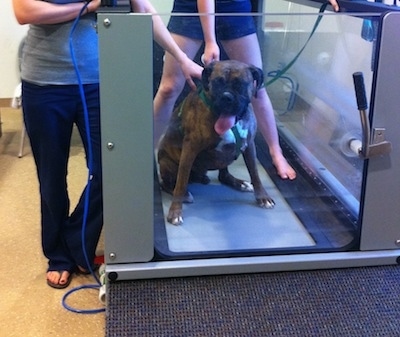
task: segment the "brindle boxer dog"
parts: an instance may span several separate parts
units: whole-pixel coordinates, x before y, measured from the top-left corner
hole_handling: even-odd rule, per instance
[[[182,202],[193,202],[193,198],[187,188],[188,182],[200,182],[206,185],[210,181],[207,175],[207,170],[219,170],[218,178],[220,182],[241,191],[253,191],[258,205],[265,208],[272,208],[275,204],[262,185],[256,166],[256,150],[254,140],[257,127],[250,101],[263,84],[263,73],[261,69],[240,62],[228,60],[212,63],[204,69],[202,76],[202,88],[195,92],[191,92],[174,112],[166,132],[159,144],[158,160],[162,182],[162,188],[173,195],[172,203],[167,217],[168,222],[175,225],[183,223]],[[242,152],[251,179],[251,183],[233,177],[228,171],[228,167],[237,157]]]

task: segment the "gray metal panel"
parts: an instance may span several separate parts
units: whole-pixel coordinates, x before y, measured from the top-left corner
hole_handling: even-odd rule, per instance
[[[343,268],[367,266],[393,265],[397,263],[397,259],[399,254],[398,250],[388,250],[384,251],[352,252],[330,253],[302,254],[279,256],[260,256],[231,258],[209,259],[202,259],[153,262],[118,265],[107,265],[106,270],[109,278],[120,281],[124,280],[154,278],[178,277],[247,273],[273,272],[338,268]]]
[[[361,250],[386,249],[397,249],[396,240],[400,239],[400,134],[399,130],[400,122],[400,97],[399,93],[400,83],[400,68],[399,64],[400,46],[399,32],[400,22],[400,13],[393,12],[385,15],[381,33],[381,42],[377,70],[375,100],[374,99],[372,128],[377,127],[386,127],[386,139],[392,143],[393,149],[389,155],[369,159],[366,185],[364,211],[362,226],[361,245]]]
[[[150,261],[153,256],[153,222],[153,123],[152,48],[153,40],[151,16],[120,13],[98,13],[98,23],[100,66],[101,114],[104,197],[104,216],[105,258],[107,264]]]

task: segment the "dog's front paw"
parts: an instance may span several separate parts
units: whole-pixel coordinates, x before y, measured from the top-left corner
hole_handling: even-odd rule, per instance
[[[167,218],[167,221],[173,225],[179,225],[183,224],[183,220],[182,211],[181,209],[172,209],[170,208]]]
[[[172,216],[167,218],[168,222],[172,224],[173,225],[179,226],[179,225],[183,224],[183,217],[181,216],[175,216],[177,217]]]
[[[258,198],[256,198],[257,202],[258,205],[263,208],[269,209],[274,208],[275,204],[274,200],[268,196],[264,197]]]

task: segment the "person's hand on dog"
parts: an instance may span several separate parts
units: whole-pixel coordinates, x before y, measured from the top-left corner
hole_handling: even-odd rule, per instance
[[[219,61],[220,59],[220,49],[217,43],[215,42],[211,43],[206,43],[205,45],[204,52],[201,58],[201,61],[205,66],[213,62],[214,61]]]
[[[192,89],[196,91],[196,86],[193,80],[193,78],[201,79],[203,68],[188,57],[179,47],[167,29],[161,18],[157,13],[154,7],[149,0],[130,0],[133,12],[138,13],[151,13],[152,15],[154,39],[164,50],[172,55],[180,65],[182,72],[186,80]]]
[[[181,69],[188,84],[191,88],[193,90],[197,90],[197,87],[193,79],[195,78],[200,79],[201,79],[201,75],[203,70],[203,67],[193,61],[184,54],[184,57],[177,59],[177,60],[180,65]]]
[[[193,90],[197,90],[197,87],[193,80],[194,78],[201,79],[201,75],[203,71],[203,67],[198,64],[189,58],[186,54],[182,52],[182,53],[179,57],[175,57],[179,64],[181,68],[184,77],[185,77],[186,81],[192,89]]]

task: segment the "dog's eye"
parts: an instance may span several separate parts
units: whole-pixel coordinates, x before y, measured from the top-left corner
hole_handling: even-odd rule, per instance
[[[234,90],[239,92],[241,91],[245,91],[247,89],[247,85],[246,82],[240,79],[235,79],[232,84],[232,86]]]
[[[225,85],[226,81],[224,77],[220,76],[222,77],[216,77],[213,81],[214,85],[221,86]]]

